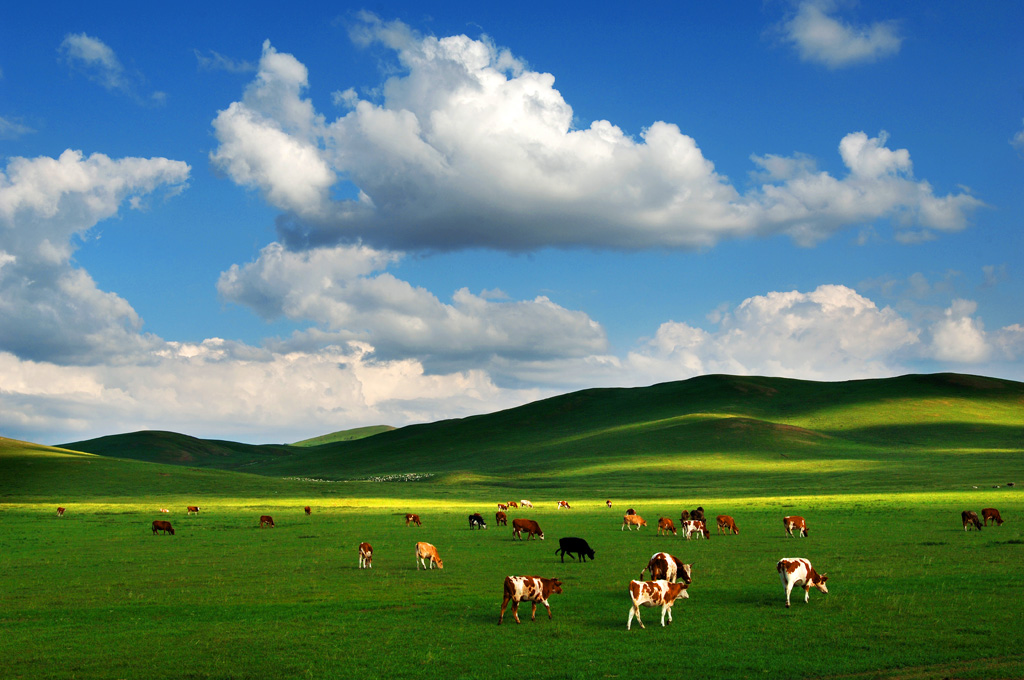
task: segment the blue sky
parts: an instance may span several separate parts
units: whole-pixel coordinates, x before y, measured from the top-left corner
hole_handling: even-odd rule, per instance
[[[487,412],[587,387],[643,385],[715,372],[842,380],[950,370],[1024,380],[1024,331],[1021,222],[1024,215],[1024,7],[1016,3],[772,1],[724,6],[704,2],[624,10],[619,5],[450,3],[425,11],[421,3],[318,4],[286,9],[267,3],[100,4],[58,3],[0,11],[0,435],[49,444],[147,428],[255,442],[285,442],[360,425],[414,423]]]

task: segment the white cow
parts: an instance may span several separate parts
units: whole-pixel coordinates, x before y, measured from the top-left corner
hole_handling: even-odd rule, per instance
[[[529,508],[533,508],[533,504],[528,500],[524,500],[526,499],[520,501],[521,506]]]
[[[790,608],[790,594],[794,586],[803,587],[805,591],[805,603],[809,601],[809,592],[812,586],[818,589],[823,593],[829,593],[826,584],[828,576],[823,574],[819,575],[808,560],[804,558],[782,558],[777,564],[777,568],[786,596],[786,607]]]
[[[627,622],[627,630],[629,631],[634,615],[641,627],[645,627],[640,617],[639,606],[661,606],[661,625],[665,626],[666,613],[670,623],[672,622],[671,609],[676,599],[689,597],[687,590],[688,584],[680,582],[672,583],[665,580],[645,581],[632,580],[629,586],[630,595],[632,603]]]

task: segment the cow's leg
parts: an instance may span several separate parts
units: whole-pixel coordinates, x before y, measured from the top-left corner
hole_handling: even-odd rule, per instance
[[[811,588],[811,584],[809,581],[804,585],[805,593],[805,603],[809,603],[809,593]]]
[[[671,613],[671,604],[667,603],[662,605],[661,620],[661,624],[664,628],[666,615],[667,615],[670,624],[672,620]]]
[[[629,620],[627,624],[627,630],[631,629],[630,628],[630,623],[635,615],[637,621],[641,628],[645,628],[640,616],[640,610],[638,604],[634,603],[634,604],[630,612]]]
[[[502,624],[503,617],[505,613],[510,598],[507,592],[503,598],[503,600],[499,617],[498,625]]]
[[[790,609],[790,597],[792,588],[794,584],[792,582],[787,582],[785,585],[786,603],[786,607]]]
[[[518,616],[518,612],[519,600],[513,600],[512,607],[512,613],[515,620],[517,624],[521,623]]]
[[[546,608],[549,618],[549,620],[552,620],[552,615],[551,610],[549,604],[547,600],[543,600],[542,602]]]

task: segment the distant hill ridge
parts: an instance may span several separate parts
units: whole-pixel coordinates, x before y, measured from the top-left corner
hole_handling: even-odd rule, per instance
[[[252,445],[201,439],[165,432],[138,432],[66,444],[62,448],[116,457],[240,471],[278,477],[305,476],[332,479],[359,479],[381,474],[431,473],[433,483],[463,484],[529,477],[534,486],[558,475],[601,475],[612,481],[616,475],[642,475],[645,468],[670,471],[678,484],[710,480],[706,472],[717,465],[721,481],[749,470],[790,480],[811,470],[850,470],[867,479],[887,456],[899,455],[920,466],[925,478],[943,450],[1004,451],[1020,449],[1024,417],[1024,383],[962,374],[934,374],[842,382],[818,382],[779,378],[714,375],[644,387],[586,389],[490,414],[384,430],[356,439],[337,433],[289,445]]]

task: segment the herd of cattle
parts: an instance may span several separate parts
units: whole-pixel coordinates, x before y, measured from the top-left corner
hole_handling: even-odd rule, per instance
[[[692,566],[665,551],[654,554],[639,574],[639,580],[631,580],[628,588],[632,604],[627,618],[627,631],[635,618],[643,629],[640,606],[661,606],[661,626],[672,622],[671,611],[676,599],[689,599],[688,589],[692,581]],[[507,576],[504,582],[504,592],[498,623],[502,623],[507,606],[511,601],[513,618],[519,624],[518,605],[524,601],[532,603],[531,620],[535,620],[537,604],[543,604],[551,620],[550,595],[562,593],[562,581],[534,576]],[[807,603],[811,587],[827,593],[827,575],[818,573],[807,558],[780,558],[776,566],[785,594],[786,607],[790,608],[790,594],[794,587],[803,587]],[[562,537],[555,552],[564,564],[565,554],[581,562],[595,558],[595,552],[584,539],[577,537]],[[680,527],[686,538],[710,538],[702,506],[692,511],[682,511]],[[996,508],[984,508],[980,517],[974,510],[964,510],[961,515],[964,531],[974,528],[980,530],[991,522],[998,526],[1005,522]],[[415,545],[416,569],[444,569],[443,561],[434,545],[420,540]],[[522,534],[527,533],[527,539],[545,538],[536,520],[517,518],[512,523],[513,539],[524,540]],[[787,537],[809,537],[806,519],[800,516],[787,516],[782,519]],[[507,509],[520,507],[533,508],[531,501],[499,503],[495,518],[497,525],[507,526]],[[739,535],[739,529],[733,517],[719,514],[716,518],[718,533]],[[373,547],[363,541],[358,547],[358,568],[372,568]],[[624,516],[621,529],[647,526],[647,522],[630,507]],[[678,535],[672,518],[658,517],[658,535]],[[175,534],[171,522],[164,520],[153,520],[151,533]],[[468,516],[470,529],[488,529],[482,514],[474,513]],[[420,515],[409,513],[404,516],[406,526],[422,526]],[[262,514],[258,527],[275,528],[273,517]],[[557,501],[557,509],[572,509],[566,500]],[[199,506],[187,506],[187,515],[199,514]],[[66,507],[57,507],[57,516],[63,518]],[[304,506],[306,516],[311,515],[311,507]],[[643,581],[645,572],[649,572],[650,580]],[[612,503],[608,500],[605,505],[611,509]]]

